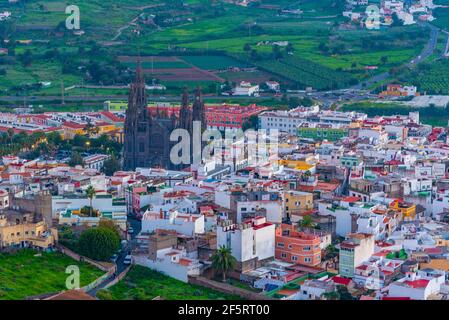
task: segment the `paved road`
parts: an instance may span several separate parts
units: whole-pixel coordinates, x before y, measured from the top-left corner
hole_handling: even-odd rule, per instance
[[[116,274],[120,274],[122,272],[126,269],[128,265],[125,265],[124,262],[125,257],[130,253],[131,249],[131,248],[128,247],[120,252],[119,257],[116,263],[117,269],[117,270]],[[135,238],[140,232],[141,230],[141,221],[131,218],[128,217],[128,221],[131,227],[134,229],[134,233],[129,235],[132,240],[127,242],[132,245]],[[94,297],[96,296],[97,292],[101,289],[102,289],[113,280],[114,280],[115,276],[111,276],[109,279],[96,288],[88,292],[88,294]]]
[[[445,31],[443,31],[447,36],[446,45],[444,51],[442,53],[442,57],[447,57],[445,58],[449,57],[449,32]]]

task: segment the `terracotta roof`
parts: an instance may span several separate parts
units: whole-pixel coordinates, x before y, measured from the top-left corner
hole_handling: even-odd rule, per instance
[[[65,291],[53,296],[46,299],[44,300],[96,300],[95,298],[80,290],[68,290],[70,291]]]
[[[344,285],[346,286],[350,284],[351,280],[351,279],[338,276],[335,276],[331,278],[331,279],[334,283]]]
[[[426,288],[429,282],[429,280],[423,279],[417,279],[419,280],[409,281],[404,281],[403,283],[408,286],[412,288]]]

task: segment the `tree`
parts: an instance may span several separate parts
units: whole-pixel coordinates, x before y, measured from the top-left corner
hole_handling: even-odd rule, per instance
[[[325,292],[320,296],[326,300],[340,300],[340,295],[338,291],[332,291],[330,292]]]
[[[88,122],[85,128],[85,130],[87,137],[91,138],[93,136],[97,135],[99,131],[99,128],[95,126],[94,126],[92,122]]]
[[[245,52],[250,52],[251,50],[251,45],[248,43],[247,42],[244,46],[244,48],[243,48]]]
[[[115,233],[119,236],[120,236],[120,234],[118,228],[111,219],[101,219],[99,223],[99,227],[109,229]]]
[[[282,59],[283,57],[283,55],[281,51],[279,46],[278,45],[274,45],[272,48],[273,58],[276,60]]]
[[[78,245],[78,249],[79,253],[89,258],[100,261],[104,261],[110,258],[116,251],[119,247],[120,243],[120,237],[108,228],[98,227],[88,229],[82,232],[79,238]]]
[[[382,56],[380,60],[382,64],[386,64],[388,61],[388,57],[386,56]]]
[[[325,259],[328,260],[335,258],[338,254],[338,251],[336,247],[332,244],[331,244],[327,246],[325,250]]]
[[[120,170],[120,164],[115,155],[113,154],[112,154],[110,159],[109,159],[105,161],[102,169],[103,173],[107,176],[112,176],[115,172]]]
[[[260,56],[257,50],[253,49],[250,52],[250,59],[254,61],[256,61],[260,60]]]
[[[300,227],[307,228],[311,228],[315,227],[315,223],[313,221],[311,216],[310,215],[306,215],[298,222],[298,226]]]
[[[27,67],[31,65],[34,59],[32,53],[28,48],[23,54],[18,56],[18,60],[21,62],[24,67]]]
[[[7,131],[7,135],[9,139],[11,145],[13,143],[14,131],[12,128],[8,128]]]
[[[84,161],[82,156],[77,152],[73,152],[71,157],[68,163],[69,165],[69,166],[73,167],[79,165],[83,166],[84,165]]]
[[[242,124],[242,130],[245,131],[249,129],[257,129],[258,121],[258,116],[256,115],[252,115],[252,116]]]
[[[226,282],[226,273],[231,270],[235,268],[237,261],[232,255],[231,249],[227,247],[223,246],[222,246],[213,254],[212,259],[212,267],[216,270],[222,272],[223,278],[223,282]]]
[[[93,210],[92,203],[94,196],[95,198],[96,192],[95,188],[91,185],[90,184],[86,190],[86,194],[89,199],[90,203],[90,215],[92,218],[92,212]]]
[[[348,290],[347,286],[339,285],[337,286],[337,290],[339,297],[340,300],[355,300],[354,298]]]

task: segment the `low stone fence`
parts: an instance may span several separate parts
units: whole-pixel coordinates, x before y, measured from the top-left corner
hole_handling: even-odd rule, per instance
[[[201,286],[228,294],[237,295],[245,299],[252,300],[274,300],[274,299],[258,293],[254,292],[241,288],[230,285],[231,284],[216,281],[199,276],[197,277],[189,276],[189,283],[192,284]]]
[[[102,263],[80,255],[73,251],[59,244],[55,247],[59,250],[58,251],[76,260],[76,261],[85,262],[90,264],[105,272],[110,272],[112,273],[116,271],[115,270],[116,266],[112,264]],[[112,268],[112,272],[111,271]]]
[[[116,264],[108,264],[102,263],[80,255],[64,246],[59,244],[55,247],[59,250],[58,251],[76,260],[76,261],[85,262],[90,264],[105,272],[106,273],[89,284],[79,289],[85,292],[88,292],[96,288],[101,285],[105,282],[109,280],[116,271]]]

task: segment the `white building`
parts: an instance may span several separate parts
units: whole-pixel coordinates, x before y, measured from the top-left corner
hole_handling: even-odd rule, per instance
[[[217,229],[217,248],[224,246],[230,248],[234,257],[235,257],[239,264],[238,268],[244,271],[250,270],[256,268],[258,262],[261,261],[274,258],[275,252],[275,224],[266,221],[266,218],[262,217],[256,217],[250,221],[239,224],[232,224],[229,220],[222,223]]]
[[[262,210],[266,212],[265,216],[268,222],[277,223],[281,223],[283,216],[283,207],[281,201],[273,201],[264,200],[260,201],[241,201],[237,202],[237,223],[240,223],[244,221],[245,214],[257,213]]]
[[[248,82],[242,81],[239,85],[235,87],[233,91],[233,95],[238,96],[255,96],[255,97],[259,96],[259,92],[260,90],[259,85],[252,85],[252,84]]]
[[[90,200],[87,196],[83,195],[68,195],[64,196],[52,196],[52,214],[53,218],[58,218],[61,211],[69,209],[74,210],[82,208],[86,206],[90,206]],[[93,208],[100,211],[109,212],[126,212],[126,204],[124,198],[114,198],[110,195],[106,196],[97,196],[92,199],[92,204]]]
[[[97,154],[98,155],[94,155],[88,156],[83,158],[84,163],[84,167],[87,168],[93,169],[100,170],[102,169],[106,160],[110,159],[110,157],[109,155]]]
[[[170,248],[166,248],[157,251],[157,256],[155,260],[150,259],[147,255],[133,255],[133,263],[156,270],[165,274],[171,277],[187,283],[189,276],[199,276],[201,271],[201,265],[198,260],[187,257],[186,251]]]
[[[143,215],[142,222],[142,232],[146,232],[150,233],[158,229],[170,230],[174,230],[181,234],[189,236],[193,236],[196,234],[205,234],[205,221],[204,216],[199,214],[195,214],[181,213],[177,211],[171,211],[167,214],[160,212],[148,211]]]
[[[425,270],[420,270],[416,273],[412,272],[407,273],[405,277],[398,280],[390,284],[388,296],[391,297],[407,297],[414,300],[427,300],[430,295],[439,293],[442,285],[445,283],[445,273],[444,271],[429,269],[423,269]]]

